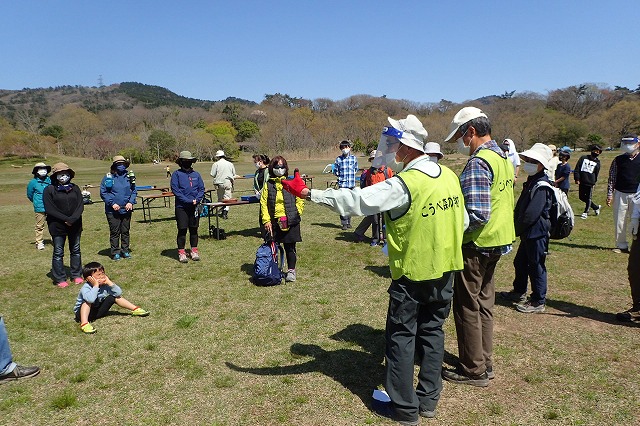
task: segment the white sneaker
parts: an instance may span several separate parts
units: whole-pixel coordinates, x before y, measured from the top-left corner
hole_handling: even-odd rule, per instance
[[[581,218],[582,219],[587,219],[588,216],[587,213],[582,213]]]
[[[295,282],[296,280],[296,270],[294,269],[289,269],[287,273],[285,278],[285,282]]]
[[[598,208],[593,211],[595,211],[595,215],[598,216],[600,214],[601,208],[603,206],[599,205],[598,204]]]
[[[36,246],[37,250],[44,250],[45,248],[45,246],[43,242],[38,242]]]

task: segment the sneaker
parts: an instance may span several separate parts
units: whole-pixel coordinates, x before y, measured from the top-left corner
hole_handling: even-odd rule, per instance
[[[178,254],[179,258],[180,259],[178,259],[180,263],[188,263],[188,259],[185,251],[183,249],[181,252],[180,250]]]
[[[86,334],[93,334],[97,332],[97,330],[89,323],[87,323],[81,326],[81,328],[82,332]]]
[[[419,425],[419,418],[415,420],[408,420],[399,418],[398,414],[390,402],[383,402],[374,400],[372,404],[372,408],[374,412],[377,416],[385,418],[396,422],[404,426],[415,426]]]
[[[436,411],[434,410],[430,410],[422,409],[422,407],[419,411],[419,415],[422,417],[429,418],[435,418],[436,416]]]
[[[618,321],[625,322],[640,322],[640,310],[632,308],[631,308],[627,310],[616,314],[616,318]]]
[[[348,226],[346,225],[342,225],[342,229],[343,231],[348,230]]]
[[[134,316],[145,317],[149,315],[150,313],[147,311],[139,307],[137,307],[132,311],[131,315]]]
[[[376,247],[378,244],[379,243],[377,239],[373,239],[370,244],[371,247]]]
[[[285,279],[285,282],[295,282],[296,280],[296,270],[294,269],[289,269],[287,272]]]
[[[79,277],[77,277],[73,279],[74,284],[79,285],[79,284],[83,284],[85,282],[83,278]]]
[[[57,282],[57,286],[60,288],[64,288],[69,286],[67,285],[69,285],[67,281],[63,281],[58,283]]]
[[[582,213],[581,218],[582,219],[587,219],[588,216],[587,213]]]
[[[527,298],[526,294],[518,293],[513,290],[512,290],[508,292],[503,291],[498,293],[499,298],[509,301],[518,303],[525,302]]]
[[[627,248],[614,248],[612,251],[617,254],[629,253],[629,249]]]
[[[121,259],[121,255],[118,253],[117,253],[112,256],[112,260],[117,261]]]
[[[543,313],[545,310],[545,305],[543,304],[539,304],[533,303],[529,301],[523,304],[517,304],[516,306],[516,310],[523,313]]]
[[[192,260],[195,261],[199,261],[200,259],[199,253],[197,249],[192,248],[190,254]]]
[[[130,259],[131,257],[131,256],[130,252],[123,252],[122,255],[122,257],[126,259]]]
[[[36,366],[32,366],[28,367],[26,366],[16,365],[14,369],[10,372],[2,375],[0,375],[0,382],[11,381],[20,379],[25,378],[33,377],[39,374],[40,368]]]
[[[447,381],[459,384],[465,384],[478,387],[487,387],[489,383],[488,373],[486,371],[482,374],[476,377],[464,375],[460,371],[456,370],[448,370],[442,369],[442,378]]]
[[[602,206],[600,205],[599,204],[597,209],[594,209],[595,215],[598,216],[599,216],[601,209]]]
[[[492,366],[486,368],[486,372],[489,379],[489,380],[493,380],[495,378],[495,374]]]
[[[45,248],[45,246],[43,242],[38,242],[36,245],[37,250],[44,250]]]

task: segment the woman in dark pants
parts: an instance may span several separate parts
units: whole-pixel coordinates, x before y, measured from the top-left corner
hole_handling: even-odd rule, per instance
[[[77,284],[83,284],[81,255],[80,248],[80,240],[82,229],[82,215],[84,207],[83,198],[80,188],[71,182],[76,173],[64,163],[56,163],[52,169],[51,178],[52,184],[45,188],[43,197],[49,232],[53,239],[52,274],[55,284],[59,287],[63,288],[68,286],[66,273],[63,262],[65,241],[68,237],[70,254],[70,266],[72,279]]]
[[[177,238],[178,255],[180,263],[187,263],[188,260],[185,248],[187,231],[189,232],[190,246],[190,256],[193,261],[199,261],[200,259],[198,248],[198,238],[199,216],[197,206],[203,200],[205,187],[201,175],[191,167],[198,160],[188,151],[182,151],[179,156],[176,163],[181,167],[173,173],[171,177],[171,189],[175,197],[175,215],[178,229]]]

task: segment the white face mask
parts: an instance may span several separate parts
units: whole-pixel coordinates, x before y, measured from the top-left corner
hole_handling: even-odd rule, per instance
[[[348,155],[350,152],[350,148],[343,148],[341,151],[343,155]]]
[[[47,170],[45,169],[38,169],[37,171],[37,175],[41,177],[43,177],[47,176]]]
[[[470,154],[470,146],[466,146],[463,141],[462,137],[458,139],[457,140],[457,149],[459,153],[465,155],[465,156],[469,156]]]
[[[259,162],[255,163],[255,165],[256,169],[260,169],[261,168],[261,164],[262,163]]]
[[[284,176],[286,171],[286,169],[284,168],[273,168],[273,172],[275,176],[280,177]]]
[[[636,144],[629,144],[623,143],[620,148],[622,152],[629,154],[630,154],[634,153],[637,149],[638,145]]]
[[[385,159],[385,163],[393,172],[397,173],[401,172],[404,168],[404,161],[400,162],[396,162],[396,153],[394,152],[395,153],[390,153],[386,154]]]
[[[66,174],[61,174],[57,175],[57,180],[59,183],[64,185],[64,184],[68,183],[70,179],[70,175]]]
[[[436,163],[438,163],[438,157],[436,156],[432,156],[428,155],[429,162],[430,161]]]
[[[535,175],[538,171],[538,165],[533,163],[529,163],[525,162],[522,167],[525,173],[530,176]]]

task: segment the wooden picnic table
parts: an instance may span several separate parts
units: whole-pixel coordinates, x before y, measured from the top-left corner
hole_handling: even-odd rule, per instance
[[[175,195],[167,188],[153,188],[157,190],[166,189],[168,191],[164,191],[159,194],[147,195],[139,195],[141,202],[143,213],[144,222],[151,223],[151,208],[150,204],[157,199],[163,199],[164,203],[164,207],[171,207],[171,200]],[[213,190],[209,189],[204,191],[206,198],[207,194],[209,198],[211,198]]]

